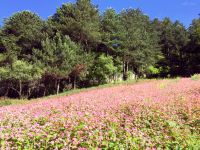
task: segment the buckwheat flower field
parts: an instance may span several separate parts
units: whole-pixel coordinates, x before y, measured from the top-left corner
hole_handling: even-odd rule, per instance
[[[114,87],[90,90],[85,92],[64,97],[55,98],[51,98],[47,100],[39,100],[26,104],[0,107],[0,146],[2,150],[19,149],[25,149],[29,150],[34,149],[61,149],[65,150],[72,149],[86,150],[116,149],[124,150],[129,149],[145,149],[149,150],[162,149],[200,149],[200,81],[187,78],[176,80],[155,80],[126,85],[121,85]]]

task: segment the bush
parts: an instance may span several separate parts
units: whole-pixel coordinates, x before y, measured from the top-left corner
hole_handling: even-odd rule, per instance
[[[114,76],[115,73],[117,73],[117,67],[114,66],[113,58],[110,56],[100,55],[95,63],[93,67],[90,75],[93,80],[97,80],[99,84],[107,83],[110,78]]]
[[[157,68],[153,66],[149,66],[147,70],[147,76],[150,77],[158,77],[156,76],[160,75],[162,69],[161,68]]]
[[[193,74],[195,75],[191,76],[191,79],[194,80],[199,80],[200,79],[200,75],[198,74]]]

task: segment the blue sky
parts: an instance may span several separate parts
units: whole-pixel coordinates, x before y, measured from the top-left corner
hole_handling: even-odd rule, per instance
[[[157,17],[157,18],[161,19],[165,17],[170,17],[173,21],[178,20],[180,20],[187,28],[191,22],[194,18],[197,18],[200,13],[200,0],[93,0],[93,3],[99,6],[100,11],[103,12],[106,8],[111,7],[118,11],[118,12],[122,10],[124,8],[139,8],[146,14],[153,18]],[[0,24],[2,27],[3,21],[6,17],[7,18],[13,14],[13,13],[24,10],[29,10],[36,13],[37,14],[43,19],[47,18],[56,12],[56,8],[60,7],[63,3],[70,2],[74,2],[74,0],[0,0]]]

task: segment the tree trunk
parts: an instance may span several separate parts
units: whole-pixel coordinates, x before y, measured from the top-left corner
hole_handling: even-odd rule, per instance
[[[130,71],[129,70],[129,62],[126,62],[126,72]]]
[[[78,77],[74,76],[73,83],[73,89],[76,89],[76,78]]]
[[[44,87],[43,97],[47,96],[46,95],[46,87]]]
[[[31,88],[28,88],[28,99],[31,95]]]
[[[128,68],[128,62],[125,62],[124,60],[123,65],[123,80],[127,80],[127,76]]]
[[[60,80],[58,80],[57,83],[57,96],[59,94],[60,88]]]
[[[19,81],[19,99],[21,99],[22,93],[22,83],[20,79]]]
[[[125,80],[125,62],[123,60],[123,80]]]
[[[4,99],[6,99],[8,95],[10,87],[7,87],[6,92],[4,96]]]
[[[180,49],[179,60],[180,58],[179,63],[179,73],[181,74],[178,74],[182,76],[183,74],[185,76],[183,62],[184,62],[183,57],[182,49],[181,51]]]

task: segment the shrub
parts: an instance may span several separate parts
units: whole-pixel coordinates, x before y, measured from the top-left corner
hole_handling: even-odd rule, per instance
[[[193,74],[195,75],[191,76],[191,79],[194,80],[199,80],[200,78],[200,74]]]

